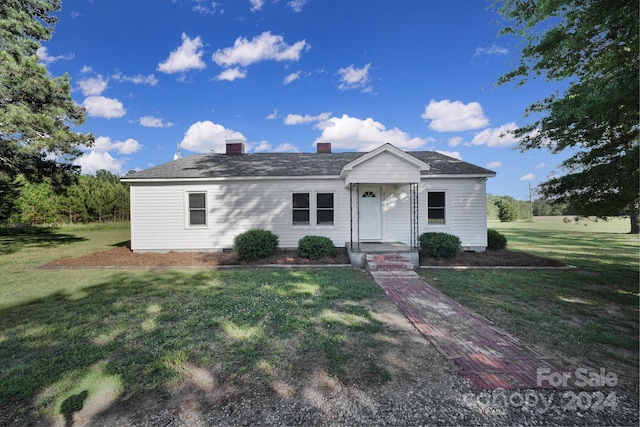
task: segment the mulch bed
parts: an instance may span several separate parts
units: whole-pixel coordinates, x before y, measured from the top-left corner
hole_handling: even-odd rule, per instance
[[[113,249],[90,254],[75,258],[63,258],[50,262],[42,267],[169,267],[204,266],[253,265],[330,265],[349,264],[349,259],[345,248],[339,248],[333,256],[312,260],[300,257],[296,250],[277,250],[273,256],[253,262],[239,261],[232,252],[217,252],[213,253],[195,252],[141,253],[132,252],[128,247],[118,247]],[[420,266],[508,266],[531,267],[560,267],[565,265],[558,261],[525,253],[506,250],[492,250],[481,253],[463,252],[454,258],[446,259],[438,259],[421,257]]]
[[[420,261],[420,266],[480,266],[493,267],[491,266],[512,267],[565,267],[567,265],[557,260],[534,255],[524,252],[513,251],[505,249],[496,249],[480,253],[470,252],[461,252],[457,257],[447,259],[429,258],[421,256]]]

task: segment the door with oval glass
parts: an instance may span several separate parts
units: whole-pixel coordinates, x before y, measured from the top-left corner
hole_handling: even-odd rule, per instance
[[[367,241],[378,241],[382,239],[382,205],[381,188],[377,186],[373,187],[362,187],[361,185],[359,199],[360,219],[359,224],[360,240]]]

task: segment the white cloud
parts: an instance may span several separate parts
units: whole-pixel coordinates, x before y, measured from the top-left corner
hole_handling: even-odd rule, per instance
[[[462,156],[461,156],[460,152],[456,151],[445,151],[437,150],[435,151],[439,153],[459,160],[462,160]]]
[[[261,142],[257,144],[254,148],[254,152],[266,152],[270,151],[272,147],[271,144],[266,141],[261,141]]]
[[[185,134],[184,137],[180,143],[180,147],[193,152],[202,153],[206,153],[212,150],[219,153],[224,153],[226,149],[226,139],[246,139],[241,133],[230,129],[227,129],[221,125],[208,121],[200,121],[191,125]]]
[[[292,0],[288,2],[288,6],[292,8],[295,12],[301,12],[304,5],[306,4],[307,0]]]
[[[140,150],[142,146],[138,141],[132,138],[130,138],[124,141],[120,141],[116,142],[116,148],[119,153],[124,154],[132,154]]]
[[[224,9],[219,9],[221,6],[221,4],[213,1],[209,2],[205,2],[202,0],[196,0],[196,4],[194,5],[192,10],[199,13],[204,14],[214,14],[219,11],[221,14],[224,13]]]
[[[287,85],[300,78],[301,72],[299,71],[297,71],[286,76],[284,80],[284,84]]]
[[[316,116],[312,116],[307,114],[303,116],[296,114],[288,114],[285,119],[284,122],[285,125],[295,125],[313,123],[319,122],[323,122],[327,120],[331,117],[331,112],[325,112]]]
[[[474,56],[487,55],[505,55],[509,53],[509,49],[503,48],[494,44],[493,44],[489,47],[477,47]]]
[[[101,117],[109,119],[125,116],[126,112],[122,103],[116,99],[108,98],[101,96],[89,96],[84,101],[82,105],[86,108],[88,115],[94,117]]]
[[[298,148],[294,145],[289,143],[283,143],[276,147],[274,151],[275,152],[280,152],[278,153],[289,152],[299,152]]]
[[[261,10],[265,2],[265,0],[249,0],[249,1],[251,5],[250,11],[257,11]]]
[[[281,116],[278,113],[277,109],[273,109],[275,110],[267,116],[266,119],[269,120],[273,120],[278,118]]]
[[[143,116],[138,119],[138,123],[142,126],[146,127],[161,128],[168,128],[172,127],[175,123],[169,122],[163,123],[163,119],[152,116]]]
[[[535,167],[538,168],[545,168],[549,167],[549,165],[543,162],[541,163],[540,163]]]
[[[494,162],[490,162],[487,166],[487,168],[491,169],[498,168],[502,167],[502,162],[498,161],[492,161]]]
[[[372,89],[369,85],[370,78],[369,71],[371,65],[370,63],[361,68],[355,68],[353,64],[347,67],[339,69],[337,73],[341,75],[339,88],[340,90],[361,89],[366,92],[370,92]]]
[[[64,55],[53,56],[49,55],[47,48],[42,46],[37,49],[36,54],[40,61],[45,64],[50,64],[62,59],[73,59],[74,55],[70,55],[65,57]]]
[[[140,150],[142,146],[137,140],[130,138],[124,141],[114,141],[109,137],[102,136],[95,139],[94,147],[92,147],[92,151],[98,153],[105,153],[109,151],[116,150],[120,154],[126,154],[124,155],[132,154]]]
[[[229,67],[236,65],[247,66],[257,62],[266,60],[285,61],[299,61],[302,50],[309,45],[303,40],[291,45],[286,44],[283,37],[278,35],[272,35],[271,32],[263,32],[262,34],[253,38],[252,40],[242,37],[236,39],[233,46],[218,50],[213,54],[212,58],[215,63],[222,66]]]
[[[464,142],[464,139],[462,137],[456,136],[458,137],[454,137],[449,140],[448,145],[451,147],[455,147],[459,145]]]
[[[193,69],[202,69],[206,68],[206,64],[202,60],[203,51],[202,50],[203,43],[199,36],[191,40],[184,32],[181,37],[182,39],[182,45],[170,53],[169,57],[163,62],[159,63],[157,69],[162,72],[169,74],[179,72],[184,72]]]
[[[83,79],[78,82],[78,86],[79,86],[84,96],[101,95],[106,89],[108,85],[108,80],[104,79],[102,75],[98,75],[97,77]]]
[[[238,67],[233,67],[235,68],[230,68],[223,71],[217,76],[215,78],[216,80],[221,81],[233,81],[237,79],[241,79],[245,78],[247,74],[247,70],[242,70]]]
[[[354,149],[360,151],[369,151],[383,144],[388,142],[401,149],[417,149],[424,148],[428,143],[432,143],[434,139],[413,137],[397,128],[388,129],[381,123],[369,118],[363,120],[343,114],[342,117],[333,117],[316,125],[316,128],[322,130],[321,136],[315,141],[330,141],[333,148],[342,149]]]
[[[440,101],[436,101],[432,99],[425,108],[425,112],[420,116],[426,120],[431,120],[429,128],[438,132],[463,131],[480,128],[488,125],[489,121],[484,115],[481,105],[477,102],[472,102],[466,105],[460,101],[451,101],[447,99]]]
[[[131,76],[126,76],[119,72],[110,77],[119,82],[128,82],[136,84],[147,84],[151,86],[156,86],[159,82],[157,78],[152,74],[145,76],[140,74]]]
[[[298,148],[294,145],[289,143],[283,143],[279,145],[274,149],[270,143],[266,141],[262,141],[254,147],[254,152],[275,152],[279,153],[292,152],[299,152]]]
[[[509,132],[517,129],[519,127],[513,122],[511,122],[498,128],[490,128],[486,129],[474,136],[471,142],[472,145],[486,145],[489,147],[505,147],[513,145],[519,142],[518,138],[513,137]]]
[[[535,179],[535,175],[531,173],[528,173],[528,174],[521,176],[520,179],[522,181],[526,181]]]
[[[124,162],[123,160],[118,160],[113,157],[107,152],[101,152],[92,151],[77,158],[73,163],[80,166],[83,174],[93,174],[98,170],[105,169],[113,173],[117,174],[121,173]]]

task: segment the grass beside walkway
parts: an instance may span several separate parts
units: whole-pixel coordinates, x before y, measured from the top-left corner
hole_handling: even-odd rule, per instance
[[[535,222],[507,223],[490,223],[488,227],[497,229],[509,239],[508,248],[554,258],[579,268],[574,270],[552,271],[424,271],[422,275],[444,292],[525,341],[560,351],[588,362],[591,366],[602,367],[619,375],[628,375],[636,380],[637,387],[639,332],[638,323],[639,249],[639,236],[626,234],[629,220],[563,222],[561,217],[534,218]]]
[[[119,272],[100,270],[41,271],[32,268],[57,257],[74,256],[120,244],[129,232],[124,228],[104,230],[80,229],[72,230],[58,229],[39,235],[0,236],[3,255],[0,259],[0,352],[0,425],[11,424],[16,417],[26,413],[44,416],[61,413],[77,399],[85,406],[111,404],[141,393],[164,393],[188,379],[202,386],[240,387],[246,384],[259,387],[283,375],[295,377],[297,372],[321,369],[341,380],[378,383],[390,377],[384,365],[365,356],[375,352],[381,343],[373,336],[380,332],[381,325],[362,301],[385,297],[382,292],[363,272],[347,269],[327,269],[202,271]]]

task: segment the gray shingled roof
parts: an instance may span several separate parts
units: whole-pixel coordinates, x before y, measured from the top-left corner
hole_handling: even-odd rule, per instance
[[[203,154],[189,156],[128,175],[123,179],[168,179],[201,178],[251,177],[265,177],[288,176],[294,177],[309,176],[338,176],[344,166],[367,153],[361,152],[344,152],[340,153],[275,153],[225,154]],[[493,171],[431,151],[406,152],[431,166],[429,171],[424,171],[422,175],[482,175],[491,176],[496,175]]]

